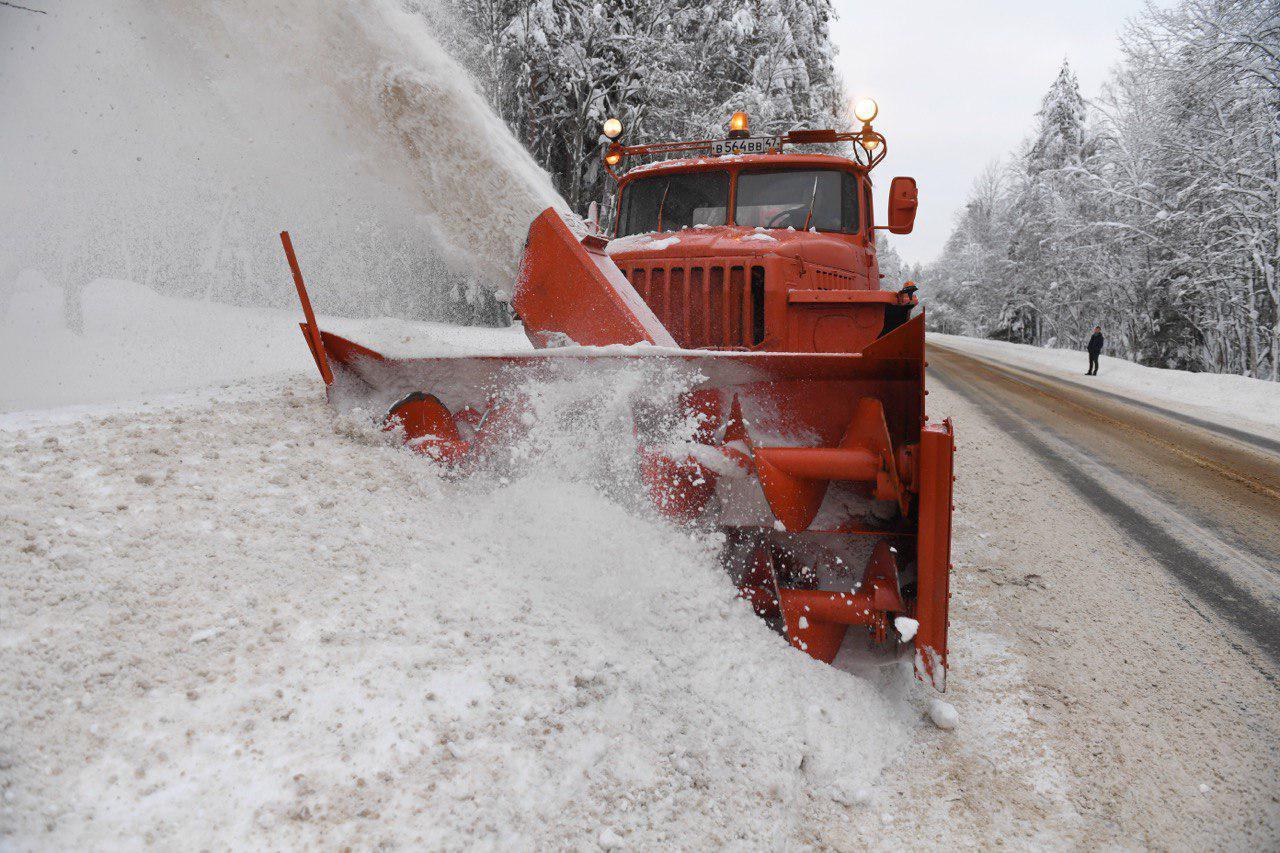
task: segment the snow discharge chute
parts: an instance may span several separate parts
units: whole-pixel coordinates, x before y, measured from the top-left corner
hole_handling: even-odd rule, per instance
[[[696,210],[666,183],[659,193],[637,189],[630,216],[650,197],[658,198],[673,231],[610,241],[590,226],[584,234],[549,208],[532,220],[512,301],[534,351],[489,356],[392,358],[317,327],[290,239],[281,235],[305,314],[302,330],[335,405],[384,412],[388,426],[402,431],[409,446],[459,475],[499,460],[533,425],[526,383],[588,372],[647,370],[680,378],[680,391],[662,403],[638,399],[631,408],[637,478],[648,501],[669,518],[723,529],[723,564],[745,601],[801,651],[830,664],[857,626],[874,646],[913,649],[916,674],[941,691],[946,686],[953,436],[951,423],[926,418],[924,315],[909,318],[916,288],[880,290],[870,212],[823,194],[849,192],[869,200],[869,171],[884,157],[885,141],[866,124],[858,134],[806,130],[744,146],[750,139],[665,144],[660,151],[699,149],[730,155],[655,163],[621,178],[621,195],[666,171],[675,176],[716,170],[737,177],[799,171],[803,198],[789,199],[787,182],[764,188],[772,206],[752,213],[772,227],[738,225],[726,199],[699,197]],[[915,181],[894,179],[889,229],[908,232],[915,212]],[[781,152],[784,144],[855,141],[863,159]],[[649,147],[624,148],[614,143],[606,165],[651,151]]]

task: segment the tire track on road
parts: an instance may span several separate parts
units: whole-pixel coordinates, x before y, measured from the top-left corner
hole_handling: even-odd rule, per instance
[[[1226,539],[1210,520],[1194,518],[1178,508],[1182,505],[1144,486],[1142,477],[1131,476],[1133,466],[1145,460],[1126,457],[1122,450],[1109,456],[1090,449],[1078,427],[1063,418],[1048,419],[1037,409],[1052,409],[1053,402],[1084,410],[1092,429],[1113,432],[1137,429],[1146,438],[1154,438],[1141,426],[1122,421],[1123,411],[1114,399],[1108,401],[1109,414],[1007,375],[1004,366],[934,347],[929,354],[930,368],[944,384],[979,407],[1012,439],[1028,450],[1100,512],[1109,517],[1164,566],[1179,583],[1219,617],[1247,636],[1274,672],[1259,668],[1273,683],[1280,664],[1280,551],[1270,530],[1255,526],[1256,536],[1248,538],[1249,525],[1244,525],[1245,541],[1229,542],[1228,538],[1240,539],[1241,530],[1230,531]],[[1186,472],[1171,464],[1165,475],[1171,488],[1191,491],[1191,486],[1214,493],[1223,503],[1240,502],[1239,483],[1218,463],[1187,452],[1169,440],[1157,438],[1164,452],[1189,457],[1202,473],[1197,483],[1187,484]],[[1280,503],[1265,481],[1248,498],[1250,512],[1271,510],[1273,519],[1280,519]],[[1247,657],[1254,658],[1243,646],[1231,643]],[[1051,402],[1034,398],[1043,393]],[[1134,435],[1118,437],[1133,442]]]

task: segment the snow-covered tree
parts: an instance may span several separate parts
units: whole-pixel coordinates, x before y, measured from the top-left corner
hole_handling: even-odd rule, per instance
[[[598,132],[604,117],[620,117],[630,141],[687,138],[723,133],[729,116],[738,109],[750,112],[755,132],[776,132],[796,127],[843,126],[843,91],[834,67],[829,25],[833,14],[831,0],[610,0],[460,0],[478,44],[471,64],[494,106],[553,177],[560,192],[579,212],[608,188],[600,163],[604,140]]]
[[[1280,380],[1280,14],[1275,0],[1185,0],[1171,9],[1152,7],[1129,25],[1122,38],[1123,60],[1098,98],[1086,107],[1066,65],[1044,99],[1033,131],[993,206],[1007,211],[1007,229],[995,231],[996,250],[974,237],[981,212],[992,208],[989,180],[979,187],[931,274],[936,289],[934,321],[949,330],[1078,347],[1095,321],[1103,323],[1114,351],[1149,364],[1229,372]]]

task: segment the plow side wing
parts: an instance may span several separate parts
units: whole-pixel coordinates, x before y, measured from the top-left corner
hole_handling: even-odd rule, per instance
[[[606,239],[589,235],[579,239],[553,208],[547,208],[531,223],[512,305],[525,325],[526,334],[536,348],[555,345],[567,336],[571,342],[587,346],[646,343],[675,348],[675,340],[605,252]]]
[[[945,689],[946,674],[951,531],[953,504],[953,463],[954,443],[952,423],[948,420],[940,424],[926,424],[921,434],[919,469],[920,479],[917,542],[918,585],[916,615],[919,625],[915,640],[916,649],[915,666],[917,675],[940,691]]]

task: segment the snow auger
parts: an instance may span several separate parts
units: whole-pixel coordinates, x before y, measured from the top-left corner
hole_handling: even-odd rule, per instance
[[[876,107],[860,102],[860,131],[796,130],[781,136],[751,137],[745,113],[734,114],[728,138],[631,146],[619,144],[620,123],[607,121],[606,170],[618,181],[616,210],[610,235],[546,209],[531,223],[512,303],[534,350],[504,355],[393,358],[318,328],[287,232],[281,235],[304,311],[303,333],[335,406],[357,401],[402,429],[410,447],[461,473],[526,429],[518,397],[503,390],[558,364],[598,371],[635,362],[685,369],[692,382],[669,413],[635,409],[638,480],[657,509],[676,520],[719,526],[725,532],[724,563],[741,596],[797,648],[822,661],[834,662],[851,626],[863,626],[872,645],[900,649],[913,644],[916,675],[942,691],[946,677],[953,442],[952,423],[925,418],[925,317],[909,315],[916,303],[914,284],[897,291],[881,290],[873,232],[910,233],[918,201],[913,178],[894,178],[889,189],[887,226],[874,225],[870,173],[886,154],[886,139],[870,126]],[[648,424],[663,418],[692,418],[694,439],[678,448],[645,441]],[[693,156],[636,166],[621,177],[614,170],[625,158],[674,153]],[[786,146],[842,143],[853,156],[784,152]]]

